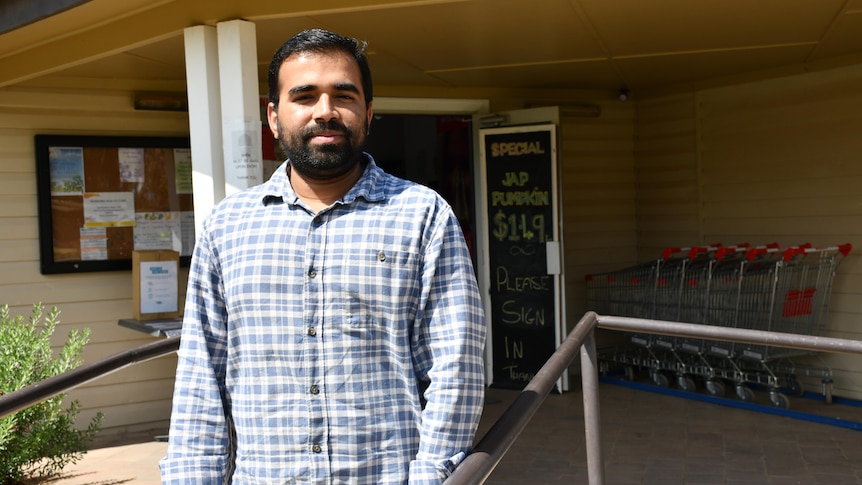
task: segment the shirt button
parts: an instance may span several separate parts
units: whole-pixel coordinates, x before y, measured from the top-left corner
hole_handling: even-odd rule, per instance
[[[315,278],[316,276],[316,270],[312,269],[309,269],[308,273],[307,273],[310,278]]]
[[[316,328],[314,327],[309,327],[307,330],[307,335],[312,336],[316,336]]]
[[[312,446],[312,451],[315,453],[319,453],[322,451],[322,447],[320,445],[316,444]]]
[[[319,394],[319,387],[316,385],[312,385],[310,389],[311,394],[315,394],[313,395]]]
[[[386,260],[386,256],[384,252],[382,251],[380,251],[377,256],[379,261],[384,261]]]

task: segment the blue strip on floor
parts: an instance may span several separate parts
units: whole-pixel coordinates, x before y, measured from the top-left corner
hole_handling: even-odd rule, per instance
[[[856,407],[862,407],[862,401],[857,400],[838,397],[832,396],[832,403],[837,404]],[[805,392],[804,397],[808,399],[823,401],[825,402],[825,398],[822,394],[810,392]]]
[[[730,399],[674,389],[666,388],[619,379],[599,376],[600,382],[646,391],[726,406],[782,416],[800,420],[846,428],[858,431],[862,430],[862,423],[795,411],[744,401]],[[833,403],[838,403],[837,398],[833,398]],[[860,404],[848,404],[857,406]]]

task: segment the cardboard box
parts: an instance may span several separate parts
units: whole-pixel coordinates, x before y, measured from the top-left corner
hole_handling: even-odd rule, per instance
[[[133,288],[134,318],[138,320],[147,320],[176,318],[180,317],[179,296],[179,253],[171,250],[144,250],[133,252]]]

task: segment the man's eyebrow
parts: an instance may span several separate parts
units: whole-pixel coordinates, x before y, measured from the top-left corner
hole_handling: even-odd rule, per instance
[[[301,86],[296,86],[291,88],[288,92],[289,95],[294,95],[298,93],[310,92],[311,91],[315,90],[315,86],[311,85],[299,85]]]
[[[288,95],[295,95],[301,93],[311,92],[316,90],[319,88],[317,86],[308,84],[310,85],[301,85],[293,87],[288,91]],[[358,86],[352,83],[338,83],[334,85],[334,86],[337,91],[345,91],[354,93],[358,95],[360,92]]]
[[[336,89],[340,91],[347,91],[352,92],[356,94],[360,94],[359,88],[353,83],[337,83],[335,86]]]

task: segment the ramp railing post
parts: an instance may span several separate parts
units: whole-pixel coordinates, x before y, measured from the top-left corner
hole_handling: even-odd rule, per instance
[[[598,382],[598,376],[597,355],[595,341],[595,333],[593,329],[587,334],[581,347],[581,374],[583,394],[585,429],[585,441],[588,470],[588,477],[590,485],[602,485],[604,481],[604,465],[602,449],[600,405]]]

